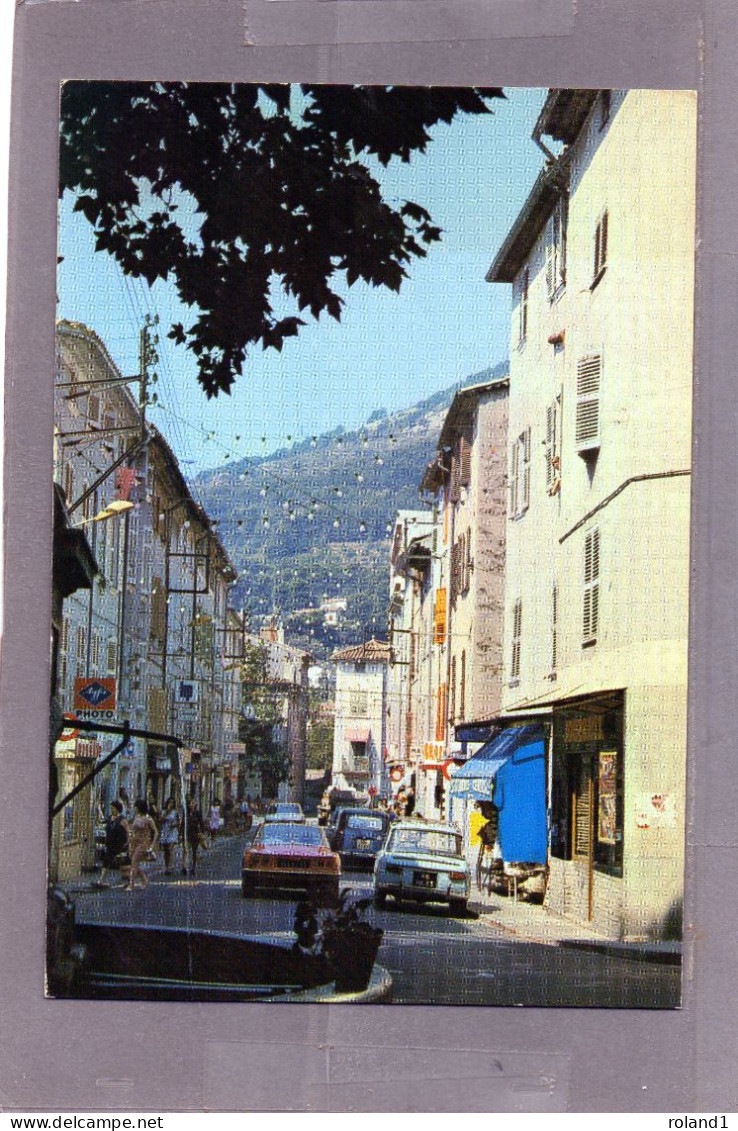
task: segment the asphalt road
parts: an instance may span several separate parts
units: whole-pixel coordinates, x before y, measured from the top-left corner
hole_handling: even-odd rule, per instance
[[[371,907],[368,917],[385,932],[378,960],[393,976],[393,1002],[401,1004],[651,1008],[673,1008],[679,1001],[680,968],[521,940],[477,917],[455,918],[442,906],[390,908],[379,911]],[[277,898],[242,899],[240,885],[240,861],[244,841],[237,837],[222,841],[200,857],[196,879],[161,874],[160,865],[150,865],[151,881],[148,889],[129,893],[117,888],[74,892],[79,922],[157,923],[244,934],[291,937],[294,900]],[[342,882],[360,897],[372,893],[371,874],[346,873]]]

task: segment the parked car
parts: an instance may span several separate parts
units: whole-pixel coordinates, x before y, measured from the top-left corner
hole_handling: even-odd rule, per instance
[[[298,803],[276,802],[269,805],[263,819],[265,823],[305,823],[305,817],[302,808]]]
[[[329,843],[334,850],[339,852],[343,865],[362,866],[371,868],[387,834],[390,823],[388,815],[378,810],[357,807],[338,809],[336,822],[327,832]]]
[[[402,819],[394,824],[376,860],[374,871],[375,906],[383,907],[389,894],[398,900],[412,900],[420,902],[442,902],[448,904],[451,914],[464,914],[470,892],[470,869],[462,853],[462,836],[455,827],[439,823],[408,819]]]
[[[251,898],[261,891],[295,894],[312,899],[319,904],[333,906],[338,900],[341,864],[339,855],[331,850],[323,830],[317,826],[298,823],[275,822],[261,826],[244,852],[241,873],[243,898]]]

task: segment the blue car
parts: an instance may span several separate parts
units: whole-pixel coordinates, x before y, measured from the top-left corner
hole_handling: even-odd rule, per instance
[[[470,891],[470,872],[468,864],[462,853],[462,838],[458,828],[440,823],[403,819],[394,824],[376,860],[374,871],[376,907],[384,907],[388,895],[397,900],[410,900],[418,902],[441,902],[447,904],[452,914],[465,914]]]
[[[390,823],[387,814],[376,809],[358,808],[342,808],[338,813],[334,827],[327,832],[333,850],[339,852],[343,866],[372,869],[377,854],[385,839]]]

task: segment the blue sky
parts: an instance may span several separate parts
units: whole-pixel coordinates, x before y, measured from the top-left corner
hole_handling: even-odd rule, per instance
[[[124,374],[137,372],[138,334],[146,313],[160,314],[159,405],[149,415],[169,440],[187,475],[248,455],[260,455],[340,425],[357,428],[375,408],[400,409],[508,357],[510,288],[485,282],[485,274],[541,168],[543,156],[530,137],[546,91],[506,88],[507,100],[494,102],[494,115],[458,118],[451,126],[438,126],[427,152],[406,165],[394,161],[386,171],[376,167],[387,198],[412,199],[425,206],[445,234],[424,259],[413,263],[399,295],[359,283],[343,293],[347,300],[340,325],[327,317],[304,327],[297,338],[288,339],[282,352],[254,350],[231,394],[208,402],[196,381],[193,356],[165,338],[170,323],[192,319],[178,301],[174,288],[160,281],[150,288],[141,280],[126,279],[111,258],[94,251],[92,230],[66,199],[60,207],[58,317],[82,322],[97,332]]]

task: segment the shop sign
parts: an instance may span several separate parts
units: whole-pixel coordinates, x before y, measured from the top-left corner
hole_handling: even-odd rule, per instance
[[[565,740],[567,744],[598,742],[602,737],[600,716],[595,714],[579,717],[567,717],[565,721]]]
[[[76,712],[83,713],[85,717],[99,718],[112,716],[117,704],[117,680],[113,677],[87,678],[75,678],[74,689],[74,707]]]
[[[179,680],[175,685],[175,693],[174,695],[175,703],[180,704],[195,705],[198,700],[198,683],[193,680]]]

